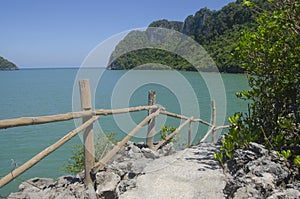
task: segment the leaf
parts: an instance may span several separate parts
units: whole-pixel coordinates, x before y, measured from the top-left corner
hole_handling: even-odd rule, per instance
[[[282,155],[286,160],[291,157],[292,154],[290,150],[285,150],[287,151],[283,150],[281,152]]]
[[[244,0],[243,3],[243,5],[249,7],[253,7],[254,5],[254,3],[248,0]]]
[[[241,114],[240,113],[236,113],[236,114],[230,117],[229,116],[228,122],[229,120],[230,124],[237,124],[240,118]]]
[[[293,161],[296,166],[300,167],[300,155],[297,155],[294,159],[294,161]]]

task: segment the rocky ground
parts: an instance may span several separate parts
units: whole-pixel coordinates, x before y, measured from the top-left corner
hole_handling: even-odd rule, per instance
[[[227,198],[245,199],[252,198],[259,199],[263,198],[274,199],[300,199],[300,189],[299,168],[294,167],[290,167],[288,162],[283,159],[278,157],[275,151],[268,151],[261,145],[254,143],[250,143],[247,149],[239,149],[234,152],[233,157],[227,164],[225,170],[227,174],[227,183],[224,192]]]
[[[286,162],[282,159],[278,158],[275,152],[269,151],[262,146],[252,142],[247,149],[234,151],[233,159],[228,162],[223,170],[212,156],[218,150],[219,145],[204,143],[198,145],[181,151],[175,151],[171,143],[165,146],[157,152],[153,152],[142,144],[136,144],[129,142],[113,159],[104,169],[96,174],[95,179],[94,186],[85,187],[80,174],[76,177],[70,176],[65,176],[61,177],[56,180],[44,178],[35,178],[22,183],[19,188],[19,192],[10,194],[9,198],[111,198],[131,199],[138,198],[231,198],[267,198],[271,199],[288,198],[300,198],[299,168],[291,171]]]
[[[159,198],[189,199],[208,198],[213,198],[215,199],[224,198],[223,189],[226,183],[222,168],[219,166],[218,162],[214,160],[213,155],[218,149],[215,145],[207,143],[202,143],[202,144],[180,151],[175,154],[157,159],[149,163],[144,169],[144,174],[138,177],[136,183],[136,187],[120,195],[120,199],[137,199],[142,197],[146,199]]]
[[[11,193],[8,198],[12,199],[17,198],[29,199],[52,198],[116,198],[124,192],[136,186],[136,180],[138,176],[143,174],[143,171],[146,166],[155,159],[176,153],[172,143],[166,145],[161,149],[156,152],[152,151],[143,144],[135,144],[130,142],[125,146],[119,152],[109,163],[104,170],[97,173],[95,177],[94,186],[85,187],[83,181],[83,174],[78,174],[76,177],[72,176],[63,176],[54,181],[53,179],[45,178],[34,178],[24,182],[19,187],[19,191],[15,193]]]

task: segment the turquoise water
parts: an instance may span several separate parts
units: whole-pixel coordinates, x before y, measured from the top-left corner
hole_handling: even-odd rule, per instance
[[[93,85],[94,101],[93,107],[98,109],[121,108],[123,103],[129,106],[147,105],[147,91],[153,88],[157,92],[157,103],[162,105],[169,111],[199,118],[210,121],[211,113],[211,94],[217,99],[217,112],[225,111],[227,117],[238,111],[245,111],[248,104],[235,98],[235,92],[248,89],[245,75],[239,74],[221,74],[225,87],[226,96],[221,96],[221,87],[214,88],[215,94],[208,93],[210,88],[199,74],[194,72],[181,72],[179,76],[169,71],[135,71],[133,75],[126,79],[127,71],[101,71],[101,77],[97,85]],[[0,71],[0,120],[5,119],[26,116],[34,116],[58,114],[73,111],[73,87],[77,85],[76,78],[78,69],[32,69],[16,71]],[[50,145],[75,128],[74,121],[63,122],[6,129],[0,129],[0,176],[4,176],[14,168],[13,161],[18,165],[22,164],[45,148]],[[17,191],[20,181],[33,177],[48,177],[55,178],[65,174],[57,169],[66,163],[71,154],[71,145],[82,143],[79,135],[40,162],[11,183],[0,190],[0,196],[4,196],[13,191]],[[100,118],[98,125],[105,133],[116,132],[116,137],[120,139],[126,135],[128,129],[132,129],[128,121],[128,127],[123,126],[127,124],[128,115],[116,117],[109,116]],[[171,119],[160,115],[157,120],[157,131],[162,124],[178,126],[181,122],[177,119]],[[194,129],[194,144],[198,141],[207,130],[206,126],[200,124],[198,129],[195,124]],[[130,114],[133,124],[139,123],[147,113],[143,112]],[[144,141],[145,128],[134,137],[134,141]],[[186,133],[182,133],[179,145],[185,143]],[[138,79],[142,80],[149,78],[155,80],[140,84]],[[155,79],[167,80],[171,84],[158,83]],[[196,99],[188,91],[187,85],[191,87]],[[179,78],[186,80],[186,86],[180,83]],[[212,79],[216,74],[204,74]],[[222,118],[218,118],[218,124],[223,124]],[[96,73],[96,69],[91,68],[89,72]],[[199,107],[199,115],[194,115],[197,111]]]

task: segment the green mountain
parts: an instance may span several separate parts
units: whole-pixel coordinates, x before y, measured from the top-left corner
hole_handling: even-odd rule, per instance
[[[231,56],[237,45],[238,39],[243,31],[247,30],[251,30],[257,27],[255,20],[259,14],[257,8],[266,10],[270,9],[267,0],[254,0],[256,6],[251,8],[243,6],[243,0],[238,0],[225,6],[220,10],[216,11],[205,8],[201,9],[193,15],[188,16],[183,22],[169,21],[165,19],[153,22],[148,27],[165,28],[175,30],[188,36],[198,42],[206,50],[221,72],[242,72],[242,70]],[[112,70],[125,69],[130,69],[141,65],[146,64],[146,69],[151,68],[151,64],[146,63],[158,63],[169,66],[178,70],[197,70],[185,58],[168,52],[164,50],[166,45],[170,45],[170,40],[174,39],[169,35],[160,38],[162,48],[157,49],[147,48],[141,49],[142,45],[149,46],[153,40],[153,33],[149,34],[148,30],[144,31],[131,31],[116,47],[110,58],[110,62],[107,68]],[[203,71],[211,71],[210,66],[205,66],[206,60],[197,60],[201,62],[197,68]],[[183,48],[180,42],[175,43],[171,48],[178,49]],[[155,35],[160,33],[154,33]]]
[[[13,63],[0,56],[0,70],[18,70],[19,68]]]

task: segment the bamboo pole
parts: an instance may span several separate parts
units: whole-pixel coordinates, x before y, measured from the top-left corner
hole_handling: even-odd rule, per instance
[[[191,119],[189,123],[188,134],[188,147],[191,147],[192,143],[192,123],[193,117],[191,117]]]
[[[84,145],[84,156],[85,176],[85,185],[87,186],[93,182],[90,173],[91,170],[94,165],[95,161],[94,137],[93,127],[93,123],[85,129],[83,137]],[[92,106],[91,101],[90,85],[89,80],[80,80],[79,82],[79,86],[81,103],[81,107],[83,111],[90,111]],[[82,122],[84,123],[89,120],[92,116],[86,116],[82,118]]]
[[[153,145],[155,133],[155,117],[150,120],[149,119],[148,125],[148,129],[146,141],[147,146],[151,149],[153,149]],[[155,90],[150,90],[148,93],[148,105],[150,106],[156,104],[156,94]],[[156,111],[154,110],[156,109],[149,109],[148,114],[149,115]]]
[[[11,181],[30,168],[36,164],[40,161],[58,148],[65,143],[82,131],[93,123],[99,118],[98,116],[94,116],[83,124],[77,128],[70,132],[60,139],[55,143],[48,147],[19,167],[15,169],[5,176],[0,180],[0,188],[7,184]]]
[[[215,127],[215,131],[222,129],[229,128],[229,125],[224,125],[226,126],[219,126]]]
[[[210,133],[211,135],[211,133],[215,127],[214,126],[212,127],[211,128],[206,134],[200,141],[200,143],[205,141],[209,135]]]
[[[128,108],[115,109],[109,110],[95,110],[95,115],[104,115],[119,114],[131,112],[135,112],[145,110],[156,109],[160,106],[154,105],[150,106],[140,106]]]
[[[216,109],[215,100],[212,100],[212,126],[215,128],[212,128],[212,133],[211,131],[212,135],[212,143],[215,143],[216,141],[215,127],[216,125]]]
[[[178,114],[176,114],[171,112],[165,111],[163,111],[160,113],[168,116],[180,119],[188,120],[189,118],[189,117]],[[192,122],[198,122],[208,126],[212,126],[212,124],[209,124],[211,123],[205,121],[201,119],[192,119]]]
[[[204,142],[207,138],[210,133],[212,133],[213,129],[215,131],[226,128],[229,128],[229,125],[224,125],[226,126],[222,126],[212,127],[200,141],[200,142]]]
[[[131,138],[133,136],[149,121],[153,118],[160,114],[161,108],[158,108],[155,112],[149,115],[132,130],[123,140],[116,145],[115,145],[113,149],[104,156],[99,162],[95,164],[92,170],[93,175],[94,174],[98,171],[102,169],[109,160],[128,142]]]
[[[155,144],[154,150],[158,150],[159,148],[160,147],[168,140],[170,139],[175,135],[186,125],[190,122],[192,118],[190,118],[184,122],[174,131],[170,134],[163,140],[161,140],[156,146]]]
[[[210,123],[205,121],[201,119],[194,119],[193,122],[198,122],[208,126],[212,126],[212,124],[210,124]]]
[[[4,129],[9,128],[21,126],[35,125],[49,123],[56,122],[65,121],[73,119],[76,119],[88,116],[101,115],[121,114],[122,113],[133,112],[152,109],[159,107],[155,105],[151,106],[140,106],[136,107],[126,108],[111,110],[105,110],[101,109],[92,111],[87,111],[71,112],[63,114],[52,115],[48,116],[26,117],[14,118],[10,119],[0,120],[0,129]]]

